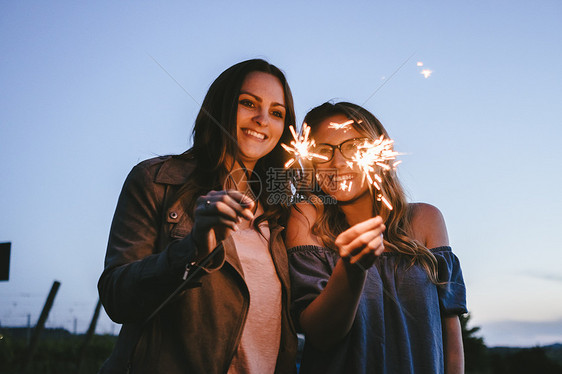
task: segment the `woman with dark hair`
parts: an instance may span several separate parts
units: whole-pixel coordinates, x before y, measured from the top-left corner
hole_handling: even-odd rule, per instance
[[[287,228],[286,244],[288,249],[292,284],[293,319],[306,338],[300,373],[428,373],[462,373],[464,364],[459,314],[466,313],[464,284],[458,258],[451,252],[444,220],[439,210],[428,204],[407,202],[402,188],[393,169],[385,173],[377,191],[365,178],[362,171],[353,160],[368,142],[372,143],[382,136],[388,140],[388,134],[376,117],[360,106],[344,102],[333,104],[328,102],[310,111],[304,121],[311,127],[310,135],[316,142],[314,152],[325,157],[314,161],[315,195],[292,211]],[[331,196],[337,204],[320,204],[316,201],[329,201],[325,195]],[[385,205],[382,196],[391,204]]]
[[[279,143],[290,138],[289,124],[294,124],[295,118],[291,92],[284,75],[279,69],[261,59],[240,62],[225,71],[211,85],[196,119],[193,134],[193,147],[181,155],[161,157],[147,160],[134,167],[126,180],[118,202],[110,232],[104,271],[98,283],[100,297],[110,318],[123,325],[113,352],[100,371],[105,373],[295,373],[296,336],[289,314],[289,280],[286,250],[280,237],[281,225],[286,218],[284,207],[268,204],[270,193],[284,193],[264,188],[268,170],[283,169],[283,155]]]

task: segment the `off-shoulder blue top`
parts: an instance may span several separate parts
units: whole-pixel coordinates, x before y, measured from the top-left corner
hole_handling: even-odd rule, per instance
[[[317,373],[334,373],[435,374],[444,372],[444,363],[441,315],[459,315],[467,312],[466,305],[465,287],[459,261],[448,246],[431,249],[438,261],[438,273],[440,281],[447,283],[443,286],[437,286],[431,282],[422,267],[418,265],[411,266],[400,260],[401,255],[391,252],[384,252],[369,270],[354,323],[348,335],[334,347],[326,351],[317,350],[309,344],[305,344],[300,370],[300,374]],[[289,249],[289,257],[292,288],[292,312],[294,320],[298,324],[300,314],[324,289],[340,256],[334,250],[317,246],[299,246]]]

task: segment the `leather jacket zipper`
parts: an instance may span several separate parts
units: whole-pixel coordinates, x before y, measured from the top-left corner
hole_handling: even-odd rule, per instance
[[[196,262],[191,262],[185,265],[185,271],[182,278],[185,281],[187,278],[191,270],[196,264]]]

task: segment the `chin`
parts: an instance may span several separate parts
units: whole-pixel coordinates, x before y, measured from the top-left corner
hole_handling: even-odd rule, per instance
[[[270,150],[265,150],[261,152],[260,151],[246,152],[242,152],[241,154],[241,158],[243,161],[250,162],[256,162],[267,155],[272,151]]]
[[[355,199],[359,196],[356,194],[355,194],[345,191],[342,191],[331,195],[339,202],[347,202]]]
[[[368,189],[358,189],[352,188],[352,191],[343,190],[338,188],[335,192],[334,190],[329,191],[323,190],[325,193],[331,196],[336,200],[343,203],[352,201],[356,200],[368,192]]]

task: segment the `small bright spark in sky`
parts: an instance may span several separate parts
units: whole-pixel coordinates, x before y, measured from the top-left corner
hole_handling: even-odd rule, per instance
[[[430,77],[433,72],[433,71],[428,69],[424,69],[419,73],[422,74],[426,79]]]
[[[420,67],[424,66],[423,65],[423,62],[419,61],[418,63],[417,61],[417,66]]]

